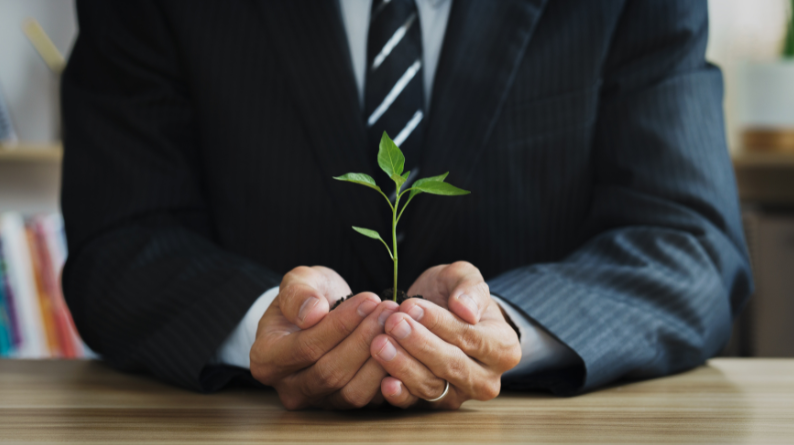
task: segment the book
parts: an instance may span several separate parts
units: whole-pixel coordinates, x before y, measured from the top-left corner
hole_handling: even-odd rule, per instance
[[[30,260],[35,286],[36,295],[39,301],[39,305],[43,322],[45,337],[50,357],[58,358],[63,356],[60,346],[56,314],[57,309],[54,305],[52,299],[44,282],[43,272],[43,266],[36,236],[32,227],[26,225],[25,232]]]
[[[80,341],[73,323],[60,286],[59,277],[65,258],[65,253],[61,249],[61,244],[58,239],[62,229],[62,221],[59,215],[34,217],[30,222],[29,226],[35,235],[35,242],[40,270],[40,277],[44,293],[49,299],[60,355],[66,358],[74,358],[82,356]]]
[[[15,308],[14,296],[11,289],[6,269],[5,260],[3,256],[2,242],[2,238],[0,238],[0,292],[3,293],[6,313],[9,323],[9,329],[11,337],[12,349],[15,351],[18,347],[21,341],[20,327],[16,309]]]
[[[87,347],[80,337],[65,300],[61,286],[61,273],[67,257],[67,248],[62,217],[59,213],[24,218],[15,212],[0,214],[0,356],[19,358],[99,358],[96,354]]]
[[[6,294],[3,284],[3,273],[0,267],[0,357],[8,357],[13,350],[12,331],[11,319],[7,309]]]
[[[12,212],[0,214],[0,238],[2,238],[2,255],[5,260],[5,269],[17,312],[20,328],[20,342],[14,354],[17,358],[45,358],[50,356],[39,297],[37,291],[23,218],[18,213]]]
[[[75,357],[96,357],[83,342],[77,330],[62,291],[61,281],[62,271],[66,261],[67,255],[67,249],[63,219],[61,213],[56,213],[40,217],[39,221],[43,229],[51,259],[52,275],[56,293],[61,305],[63,309],[63,314],[73,346]]]

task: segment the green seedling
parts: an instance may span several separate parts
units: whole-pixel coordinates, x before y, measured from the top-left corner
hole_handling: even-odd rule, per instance
[[[352,226],[353,230],[365,236],[382,242],[386,248],[393,262],[394,272],[394,283],[393,300],[397,301],[398,258],[396,228],[406,208],[415,197],[422,193],[447,196],[465,195],[471,193],[444,182],[449,172],[437,176],[420,179],[407,189],[401,190],[411,172],[403,172],[405,161],[405,157],[399,148],[385,131],[379,145],[379,150],[377,159],[379,167],[394,181],[396,187],[394,203],[386,196],[371,176],[361,173],[348,173],[332,179],[349,182],[365,186],[375,190],[383,196],[392,211],[392,249],[381,237],[377,231],[360,227]],[[410,193],[407,200],[400,210],[400,200],[406,193]]]

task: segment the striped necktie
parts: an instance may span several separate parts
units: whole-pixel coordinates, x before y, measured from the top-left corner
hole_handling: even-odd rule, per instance
[[[402,150],[406,158],[405,171],[411,170],[410,183],[416,176],[421,154],[422,130],[425,117],[422,72],[422,51],[421,30],[415,0],[373,0],[368,37],[365,106],[369,145],[373,150],[377,149],[384,129]]]

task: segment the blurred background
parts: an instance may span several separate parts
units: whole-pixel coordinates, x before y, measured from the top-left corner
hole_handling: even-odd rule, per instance
[[[58,93],[60,72],[78,32],[73,0],[0,0],[0,355],[18,357],[83,357],[91,354],[77,336],[60,292],[59,273],[66,255],[58,203],[61,155]],[[739,356],[794,357],[794,25],[790,22],[794,0],[710,0],[710,40],[706,58],[723,69],[726,91],[725,97],[726,131],[738,181],[745,226],[757,285],[755,295],[736,323],[733,337],[723,354]]]

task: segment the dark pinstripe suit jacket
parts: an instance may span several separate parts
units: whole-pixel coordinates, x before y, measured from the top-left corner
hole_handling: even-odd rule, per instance
[[[402,288],[429,266],[464,259],[478,266],[493,290],[546,328],[581,357],[580,367],[520,381],[515,386],[547,388],[562,394],[583,391],[623,377],[654,377],[695,366],[719,351],[729,336],[731,321],[747,299],[752,286],[738,210],[735,183],[724,139],[721,72],[704,61],[707,31],[706,1],[454,0],[435,82],[420,169],[428,176],[451,170],[449,181],[473,192],[466,198],[419,197],[404,221]],[[207,366],[209,359],[255,299],[296,265],[321,264],[339,271],[357,292],[388,287],[390,264],[380,245],[353,234],[351,224],[386,232],[386,211],[375,192],[332,181],[331,176],[351,171],[374,173],[376,148],[368,145],[343,28],[332,1],[78,1],[80,34],[62,81],[65,139],[62,202],[71,254],[64,275],[64,291],[78,327],[88,344],[119,369],[148,371],[169,382],[199,390],[214,390],[242,371]]]

